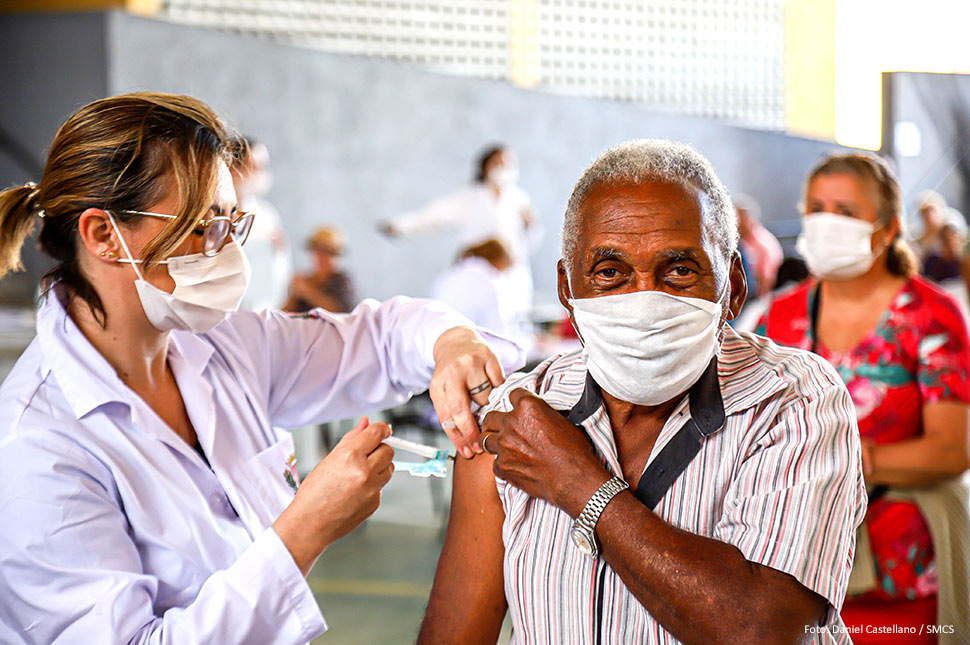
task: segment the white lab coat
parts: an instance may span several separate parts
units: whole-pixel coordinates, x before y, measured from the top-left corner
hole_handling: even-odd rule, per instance
[[[509,275],[510,297],[516,300],[516,307],[530,311],[533,303],[533,283],[529,257],[542,238],[542,223],[538,217],[533,218],[532,225],[526,229],[522,215],[523,210],[532,207],[528,193],[518,186],[507,187],[497,198],[491,187],[483,183],[466,186],[434,201],[420,209],[400,216],[391,221],[402,235],[408,236],[436,230],[457,230],[460,250],[495,238],[505,243],[513,262]]]
[[[0,614],[0,643],[245,643],[280,644],[305,643],[326,629],[326,623],[304,578],[271,525],[292,498],[292,438],[278,429],[344,418],[398,404],[428,385],[433,370],[432,345],[441,331],[468,322],[438,303],[400,298],[383,303],[365,301],[350,314],[337,315],[318,310],[296,319],[276,312],[239,312],[203,336],[172,331],[168,359],[210,467],[128,388],[72,322],[53,292],[38,311],[38,334],[0,388]],[[490,337],[506,369],[515,369],[523,358],[513,344]]]

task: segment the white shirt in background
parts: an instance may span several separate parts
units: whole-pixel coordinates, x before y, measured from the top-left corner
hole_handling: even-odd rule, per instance
[[[511,338],[528,349],[534,342],[529,316],[530,311],[521,307],[515,293],[512,278],[508,272],[500,272],[488,261],[479,257],[469,257],[455,263],[438,276],[432,286],[431,296],[446,303],[481,327]]]
[[[18,643],[252,643],[285,645],[304,643],[326,630],[326,622],[305,580],[271,524],[294,497],[293,438],[284,429],[349,417],[399,404],[428,386],[433,370],[433,346],[440,332],[469,322],[437,302],[396,298],[382,304],[368,299],[347,315],[316,310],[296,318],[276,312],[238,312],[204,335],[172,331],[168,359],[208,463],[164,423],[144,401],[123,383],[111,366],[81,333],[52,291],[39,310],[36,336],[0,388],[0,643]],[[523,364],[522,351],[507,341],[487,336],[508,372]]]
[[[533,283],[529,257],[542,239],[541,220],[535,216],[527,229],[524,224],[523,211],[531,207],[530,196],[519,185],[506,188],[497,196],[489,184],[477,183],[462,188],[431,203],[419,210],[408,213],[392,220],[392,224],[402,235],[407,236],[439,230],[457,230],[459,238],[459,248],[450,253],[493,239],[502,241],[512,258],[513,265],[509,272],[510,297],[517,299],[516,307],[531,310],[533,302]]]
[[[240,203],[240,210],[256,213],[248,238],[244,247],[248,260],[254,269],[241,308],[256,310],[281,308],[286,301],[293,270],[292,258],[279,212],[271,203],[259,196],[246,196]]]

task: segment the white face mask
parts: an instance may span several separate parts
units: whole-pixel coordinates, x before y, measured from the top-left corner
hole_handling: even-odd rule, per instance
[[[519,173],[517,169],[513,167],[503,167],[488,174],[488,181],[498,188],[507,188],[516,184],[519,178]]]
[[[142,306],[151,324],[160,331],[183,330],[201,334],[212,329],[230,313],[237,310],[249,284],[252,271],[243,249],[234,241],[228,242],[217,255],[210,257],[200,253],[174,257],[164,261],[175,284],[174,292],[169,294],[146,281],[138,267],[142,260],[131,259],[131,254],[112,214],[107,212],[128,258],[117,261],[130,263],[137,276],[135,284]]]
[[[618,399],[639,405],[652,406],[667,402],[688,390],[703,374],[718,348],[722,308],[719,302],[676,296],[658,291],[639,291],[633,293],[569,300],[578,330],[584,344],[583,355],[590,374],[601,388]]]
[[[802,216],[802,232],[796,240],[796,250],[805,260],[810,272],[823,279],[845,280],[857,277],[865,273],[870,269],[879,253],[874,253],[871,244],[872,234],[878,229],[870,222],[832,213],[821,212]]]

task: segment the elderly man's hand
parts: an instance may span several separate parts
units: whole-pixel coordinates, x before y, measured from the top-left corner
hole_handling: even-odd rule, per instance
[[[495,456],[494,472],[498,476],[531,495],[551,503],[574,517],[578,516],[591,496],[611,476],[584,433],[541,399],[524,389],[515,389],[508,395],[513,408],[510,412],[491,411],[484,417],[479,443]]]

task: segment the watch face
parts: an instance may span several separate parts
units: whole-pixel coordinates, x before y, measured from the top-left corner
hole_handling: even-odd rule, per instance
[[[592,536],[578,527],[574,527],[570,532],[570,536],[576,547],[585,555],[595,555],[596,551]]]

